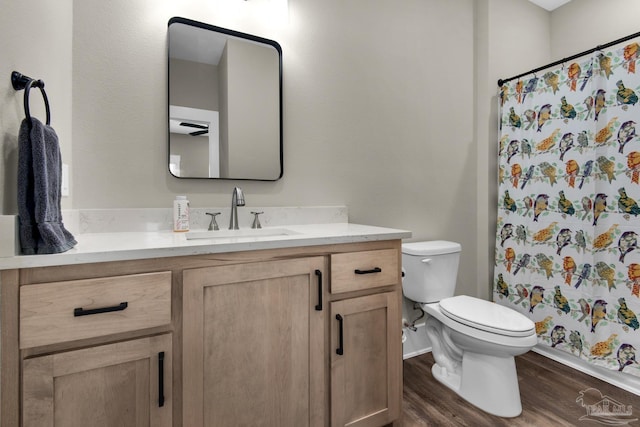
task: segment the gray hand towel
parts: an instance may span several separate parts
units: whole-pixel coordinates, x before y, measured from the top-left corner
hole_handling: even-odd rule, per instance
[[[61,197],[61,171],[62,167],[60,151],[57,135],[52,127],[44,124],[35,118],[31,118],[32,124],[30,129],[28,119],[24,119],[19,130],[18,189],[19,234],[22,253],[26,255],[35,254],[47,254],[64,252],[74,247],[77,243],[73,236],[63,225],[60,203]]]

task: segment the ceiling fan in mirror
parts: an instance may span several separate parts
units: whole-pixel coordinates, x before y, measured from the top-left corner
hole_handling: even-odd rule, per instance
[[[201,123],[176,120],[171,120],[170,127],[170,132],[172,133],[183,134],[192,136],[196,136],[207,135],[209,132],[209,125]]]
[[[201,135],[208,134],[209,130],[209,126],[208,125],[204,125],[193,123],[185,122],[181,122],[180,125],[181,126],[192,128],[201,129],[196,131],[190,132],[187,133],[192,136],[197,136]]]

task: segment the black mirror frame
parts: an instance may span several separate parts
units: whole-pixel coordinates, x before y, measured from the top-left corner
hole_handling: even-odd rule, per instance
[[[173,17],[169,19],[167,28],[175,23],[179,23],[225,34],[231,36],[269,45],[275,48],[278,53],[279,75],[279,127],[280,131],[279,144],[279,148],[280,172],[278,177],[274,179],[234,178],[185,177],[178,177],[173,174],[169,167],[170,161],[170,142],[169,144],[170,133],[167,126],[167,168],[171,176],[180,179],[203,179],[251,181],[259,181],[274,182],[282,178],[284,169],[283,142],[283,73],[282,50],[280,44],[275,41],[250,34],[224,28],[181,17]],[[167,61],[167,124],[170,116],[169,111],[169,74],[170,72],[169,61]],[[167,38],[167,58],[168,56],[169,43]]]

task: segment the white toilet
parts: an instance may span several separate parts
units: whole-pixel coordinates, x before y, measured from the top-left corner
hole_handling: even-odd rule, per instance
[[[461,244],[445,241],[425,241],[402,244],[403,292],[406,298],[419,303],[427,315],[425,329],[432,346],[432,353],[436,363],[432,366],[432,375],[439,381],[479,408],[493,415],[504,417],[515,417],[521,414],[522,410],[514,357],[530,350],[537,342],[534,323],[525,316],[509,308],[484,300],[468,296],[454,296]]]

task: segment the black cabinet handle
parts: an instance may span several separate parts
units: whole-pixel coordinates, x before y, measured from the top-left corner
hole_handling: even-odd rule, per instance
[[[382,269],[378,267],[376,267],[370,270],[365,270],[355,269],[355,274],[367,274],[378,273],[382,272]]]
[[[339,346],[336,350],[337,355],[342,355],[344,354],[343,341],[343,318],[339,313],[335,316],[339,323]]]
[[[92,309],[74,308],[74,317],[89,315],[112,312],[125,310],[128,306],[128,302],[123,302],[116,306],[115,306]]]
[[[159,392],[158,401],[158,406],[163,407],[165,402],[164,393],[164,352],[158,352],[158,388]]]
[[[318,303],[315,307],[316,312],[317,311],[322,311],[323,307],[322,306],[322,299],[323,301],[322,292],[322,272],[319,270],[315,270],[315,274],[318,278]]]

